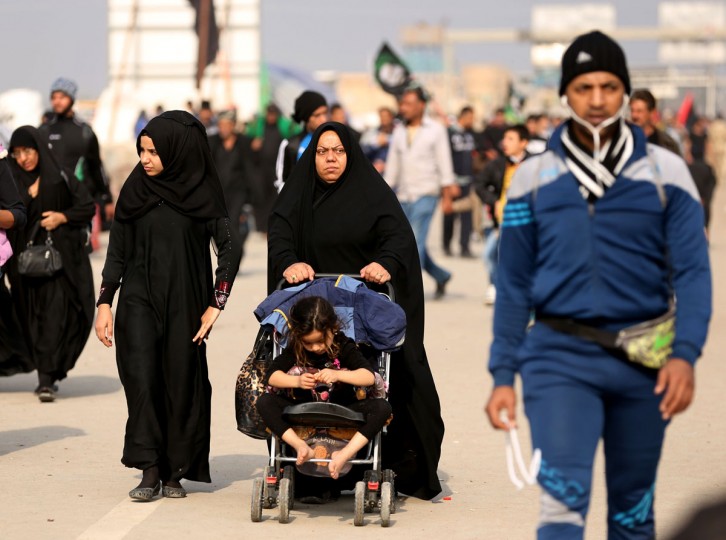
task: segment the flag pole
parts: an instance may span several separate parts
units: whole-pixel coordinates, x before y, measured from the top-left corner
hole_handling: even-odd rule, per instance
[[[196,80],[196,88],[200,91],[201,82],[207,62],[209,35],[209,20],[211,4],[211,0],[200,0],[200,8],[198,20],[198,42],[199,40]]]
[[[131,14],[130,20],[124,35],[124,45],[120,64],[118,72],[114,81],[112,81],[113,95],[111,110],[111,116],[108,127],[108,140],[112,141],[116,140],[114,134],[118,112],[120,105],[126,73],[130,62],[129,57],[133,49],[135,59],[137,60],[140,53],[139,49],[136,45],[132,47],[131,40],[137,34],[137,23],[139,7],[138,0],[134,0],[130,6]],[[138,81],[138,74],[135,72],[135,81]],[[138,39],[135,43],[138,44]]]

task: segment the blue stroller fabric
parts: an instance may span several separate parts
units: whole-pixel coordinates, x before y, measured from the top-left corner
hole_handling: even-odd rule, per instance
[[[357,343],[365,343],[380,351],[392,351],[400,348],[404,341],[406,328],[406,317],[403,309],[394,302],[365,286],[363,282],[347,276],[341,276],[337,278],[322,278],[289,288],[275,291],[271,294],[255,309],[254,314],[262,326],[273,327],[281,336],[280,344],[284,347],[287,343],[288,323],[288,314],[293,305],[300,299],[310,296],[320,296],[329,301],[334,307],[341,322],[341,331]]]

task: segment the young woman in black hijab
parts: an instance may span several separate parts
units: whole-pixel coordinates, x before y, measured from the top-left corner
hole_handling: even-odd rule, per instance
[[[161,480],[164,497],[182,498],[187,494],[180,483],[181,478],[210,483],[208,456],[210,443],[211,387],[208,379],[205,341],[227,300],[240,263],[240,248],[235,229],[227,216],[221,185],[211,157],[204,127],[191,115],[182,111],[169,111],[151,120],[136,141],[140,160],[121,190],[111,231],[98,307],[96,335],[109,348],[115,332],[117,342],[116,357],[120,377],[127,398],[128,416],[122,464],[144,471],[141,483],[129,493],[131,498],[148,501],[158,494]],[[114,332],[111,306],[115,292],[121,287]],[[215,243],[217,254],[216,282],[211,267],[210,240]]]
[[[34,370],[16,314],[13,308],[12,299],[3,278],[4,270],[0,267],[0,376],[7,376]],[[26,211],[20,197],[6,158],[8,153],[0,146],[0,243],[9,242],[7,238],[7,231],[11,229],[23,229],[26,223]],[[2,257],[0,253],[0,262]]]
[[[395,195],[353,140],[349,131],[343,124],[331,122],[322,125],[314,133],[310,144],[286,182],[270,215],[268,245],[268,292],[272,292],[281,278],[295,284],[313,278],[315,273],[346,273],[360,275],[369,282],[379,283],[392,282],[398,302],[407,314],[406,345],[392,356],[390,401],[393,408],[393,420],[384,441],[383,464],[397,472],[396,488],[403,493],[425,499],[431,499],[441,491],[437,470],[444,430],[439,400],[424,348],[424,300],[420,266],[414,235]]]
[[[94,286],[90,262],[85,246],[87,239],[87,227],[95,212],[93,200],[85,186],[69,171],[61,167],[41,134],[33,126],[23,126],[13,132],[10,143],[11,169],[17,184],[21,200],[27,210],[28,221],[25,230],[9,230],[14,252],[19,255],[31,238],[36,242],[44,242],[49,231],[55,248],[60,252],[63,268],[52,277],[42,278],[21,276],[18,272],[16,255],[7,266],[13,301],[34,365],[38,372],[39,385],[36,391],[41,401],[47,402],[55,400],[56,382],[62,380],[74,366],[84,347],[93,325]]]

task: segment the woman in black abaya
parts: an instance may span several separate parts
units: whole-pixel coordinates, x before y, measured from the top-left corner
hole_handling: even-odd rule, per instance
[[[358,274],[368,281],[381,284],[391,280],[396,293],[396,300],[407,314],[406,345],[392,356],[390,401],[393,408],[393,420],[384,441],[383,455],[384,465],[396,471],[396,487],[400,492],[425,499],[434,498],[441,490],[437,470],[444,430],[439,400],[424,348],[424,301],[420,265],[414,235],[395,195],[364,155],[346,127],[332,121],[319,127],[314,133],[310,144],[291,174],[277,200],[270,217],[268,244],[268,293],[283,277],[290,284],[313,278],[315,273],[343,273]]]
[[[24,230],[9,231],[14,252],[19,255],[31,238],[36,242],[44,242],[49,232],[55,248],[61,253],[63,268],[52,277],[42,278],[21,276],[18,272],[16,256],[10,259],[7,268],[14,308],[21,325],[33,364],[37,370],[39,383],[36,392],[42,402],[55,400],[56,382],[62,380],[74,366],[84,347],[93,325],[94,286],[91,266],[85,246],[87,239],[87,227],[95,212],[93,200],[87,189],[70,171],[62,169],[40,132],[32,126],[23,126],[13,132],[10,143],[12,174],[16,181],[21,199],[27,210],[28,221]]]
[[[4,276],[4,270],[0,267],[0,376],[7,376],[34,370],[19,323],[12,302],[11,296],[6,286]],[[22,229],[26,222],[26,211],[21,201],[6,158],[8,153],[0,145],[0,232],[5,236],[7,243],[7,230],[12,229]],[[0,244],[4,241],[0,237]]]
[[[227,217],[222,190],[211,156],[204,127],[191,115],[182,111],[169,111],[151,120],[136,140],[140,162],[129,176],[119,196],[105,263],[96,324],[96,335],[109,348],[114,333],[111,306],[116,289],[120,289],[115,328],[117,365],[127,400],[128,416],[122,460],[123,465],[143,470],[142,482],[128,494],[134,499],[148,501],[155,497],[161,487],[164,497],[179,498],[186,495],[181,478],[210,483],[209,465],[211,388],[208,378],[205,341],[225,304],[240,263],[240,247],[235,228]],[[216,244],[217,256],[216,281],[211,270],[210,239]]]

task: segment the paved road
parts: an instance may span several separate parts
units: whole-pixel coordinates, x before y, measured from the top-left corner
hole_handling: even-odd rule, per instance
[[[503,436],[490,430],[481,411],[490,383],[485,367],[492,312],[482,304],[486,275],[480,260],[445,259],[438,248],[440,224],[436,222],[431,244],[434,256],[455,273],[445,300],[432,301],[433,283],[427,277],[427,348],[441,397],[447,430],[439,472],[448,500],[425,502],[414,499],[402,500],[389,528],[383,532],[370,514],[364,528],[352,526],[352,496],[323,507],[297,505],[289,525],[280,525],[270,510],[261,524],[249,521],[249,498],[252,481],[265,464],[265,444],[240,435],[235,428],[233,391],[237,370],[252,345],[257,328],[251,311],[265,295],[265,240],[253,236],[229,303],[212,334],[209,345],[210,378],[214,387],[211,454],[212,484],[187,483],[189,498],[140,504],[128,500],[126,493],[138,482],[139,474],[119,464],[125,419],[125,400],[116,372],[114,354],[91,338],[76,368],[62,385],[59,398],[54,404],[40,404],[31,393],[36,384],[33,374],[0,379],[0,539],[87,539],[224,538],[261,537],[270,538],[319,538],[323,534],[362,538],[380,534],[390,538],[531,539],[537,518],[537,489],[530,487],[518,493],[506,478]],[[726,493],[726,378],[722,352],[726,346],[726,226],[726,199],[722,195],[715,204],[712,252],[716,309],[705,357],[699,362],[696,404],[669,428],[656,496],[658,531],[662,535],[672,530],[698,503]],[[598,461],[587,539],[604,539],[605,509],[602,460]],[[94,272],[98,281],[104,254],[93,254]]]

